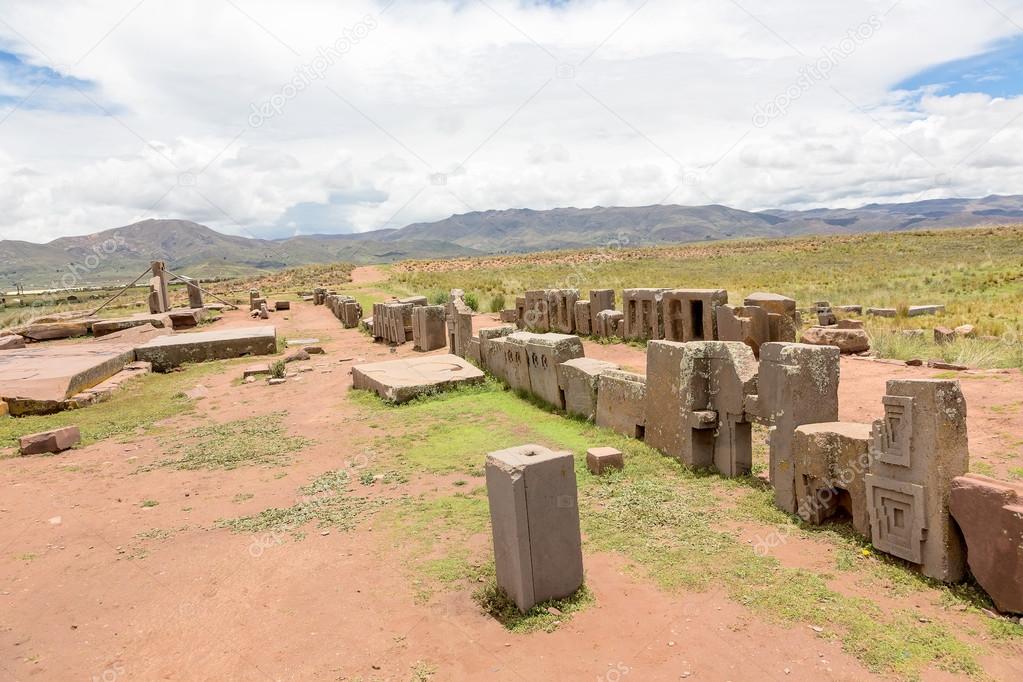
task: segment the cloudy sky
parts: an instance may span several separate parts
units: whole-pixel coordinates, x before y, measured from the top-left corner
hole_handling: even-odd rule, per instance
[[[74,0],[0,0],[0,238],[42,241],[124,225],[145,218],[186,218],[235,234],[278,237],[301,233],[366,231],[472,211],[520,207],[721,203],[744,209],[856,206],[869,202],[1023,193],[1023,0],[549,0]]]

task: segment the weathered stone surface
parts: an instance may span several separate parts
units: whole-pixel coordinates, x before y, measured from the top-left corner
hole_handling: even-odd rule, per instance
[[[412,307],[412,335],[415,351],[426,352],[446,347],[447,341],[446,308],[440,305],[432,306],[423,305]]]
[[[550,331],[565,334],[573,334],[576,330],[575,304],[579,299],[579,291],[575,289],[555,289],[547,291]]]
[[[291,310],[291,301],[279,300],[274,302],[274,309],[278,311]]]
[[[521,330],[526,328],[526,314],[528,309],[527,306],[527,300],[525,296],[516,297],[515,302],[516,318],[515,320],[517,328]]]
[[[473,337],[473,311],[465,302],[463,298],[464,294],[461,290],[456,289],[451,292],[446,312],[446,316],[449,354],[465,357],[469,351],[470,342]]]
[[[866,538],[870,539],[870,527],[864,478],[869,469],[868,447],[871,439],[871,424],[827,422],[799,426],[795,429],[792,444],[797,514],[807,523],[820,524],[844,510],[851,518],[854,529]]]
[[[512,389],[527,393],[531,393],[530,372],[530,359],[526,344],[535,333],[519,331],[505,337],[505,380]]]
[[[135,349],[136,359],[151,362],[155,371],[164,372],[186,363],[190,363],[233,358],[251,355],[269,355],[277,352],[276,329],[272,326],[260,326],[204,332],[177,334],[156,338]]]
[[[550,315],[548,294],[546,290],[531,290],[525,292],[524,305],[519,317],[523,324],[523,329],[536,333],[545,333],[550,331]]]
[[[589,336],[592,332],[592,320],[589,300],[575,302],[575,333],[584,336]]]
[[[942,305],[920,305],[916,306],[909,306],[907,316],[912,317],[926,315],[933,315],[944,312],[946,306]]]
[[[974,326],[969,324],[966,324],[955,327],[954,331],[957,337],[964,338],[976,338],[977,334]]]
[[[157,328],[171,328],[171,320],[169,314],[147,314],[120,318],[107,319],[94,322],[92,328],[93,335],[98,338],[126,329],[138,326],[150,325]]]
[[[590,328],[592,334],[597,334],[597,317],[599,313],[606,310],[615,311],[616,298],[614,289],[594,289],[589,292],[590,311],[591,317]]]
[[[503,367],[503,348],[500,355],[493,348],[493,341],[516,332],[516,328],[511,325],[504,325],[497,327],[481,328],[478,333],[480,348],[480,367],[504,380]],[[495,364],[495,368],[491,368],[491,364]]]
[[[766,309],[758,306],[748,306],[740,307],[724,304],[716,307],[718,337],[721,341],[742,342],[750,346],[753,350],[755,356],[759,356],[761,345],[770,341],[771,336],[770,332],[771,328],[769,314]]]
[[[609,370],[601,373],[598,378],[598,387],[596,421],[597,425],[611,429],[623,435],[643,440],[645,436],[646,414],[646,376],[618,370]]]
[[[582,343],[578,336],[552,333],[540,335],[534,334],[526,341],[526,348],[529,358],[529,374],[531,390],[534,396],[559,409],[565,409],[565,399],[559,386],[558,365],[565,361],[583,357],[584,353]]]
[[[662,303],[663,294],[668,289],[658,288],[623,289],[624,338],[628,340],[655,340],[664,338],[664,325]]]
[[[677,342],[710,341],[718,339],[716,307],[728,303],[728,292],[722,289],[677,289],[664,292],[662,299],[662,307],[664,318],[664,339]]]
[[[40,346],[8,350],[0,353],[0,398],[6,401],[13,416],[53,413],[65,409],[64,402],[69,398],[112,377],[134,360],[134,350],[131,344],[105,342],[51,346]]]
[[[25,338],[16,334],[7,334],[0,337],[0,350],[8,350],[25,348]]]
[[[35,341],[55,340],[88,335],[92,323],[84,320],[70,320],[55,322],[30,324],[17,330],[22,337]]]
[[[838,348],[803,344],[769,343],[762,347],[757,397],[748,401],[747,409],[760,421],[770,427],[769,438],[770,479],[774,489],[776,506],[791,515],[796,512],[795,471],[792,440],[795,429],[801,425],[837,421],[840,356]]]
[[[468,351],[464,357],[477,367],[482,367],[481,349],[480,340],[476,337],[472,337],[469,342]]]
[[[649,445],[689,466],[715,469],[728,477],[749,474],[752,463],[752,425],[745,413],[746,396],[756,394],[758,367],[751,349],[743,343],[713,341],[682,343],[667,341],[651,341],[647,347],[647,384],[646,388],[645,439]]]
[[[1003,612],[1023,613],[1023,484],[1004,482],[976,474],[968,474],[952,480],[949,503],[950,511],[962,532],[967,546],[967,558],[970,569],[977,581],[991,597],[996,607]]]
[[[58,453],[69,449],[80,442],[81,438],[78,426],[69,426],[60,429],[23,436],[19,440],[19,450],[21,455],[31,455],[49,453]]]
[[[863,305],[835,305],[832,309],[839,311],[851,314],[855,314],[859,315],[863,314]]]
[[[164,262],[160,261],[153,261],[151,264],[151,271],[153,276],[149,281],[150,289],[150,293],[148,298],[150,313],[155,314],[167,312],[170,308],[169,292],[168,287],[169,276],[166,271]]]
[[[189,301],[189,308],[203,308],[204,306],[202,291],[197,282],[191,278],[184,278]]]
[[[518,321],[518,310],[513,308],[514,309],[505,309],[500,312],[500,321],[505,323],[516,324]]]
[[[536,444],[491,453],[487,456],[485,468],[492,529],[497,583],[516,604],[520,611],[525,612],[538,603],[571,595],[583,584],[583,568],[576,479],[572,454],[567,452],[553,452]]]
[[[193,308],[191,309],[174,309],[166,313],[171,322],[171,326],[174,330],[178,330],[195,328],[206,319],[207,313],[205,308]]]
[[[956,339],[956,335],[954,330],[943,326],[934,327],[933,334],[934,342],[939,345],[945,345],[953,343]]]
[[[870,350],[870,340],[865,330],[861,329],[852,329],[833,327],[809,327],[802,335],[800,343],[821,346],[833,346],[838,348],[842,354],[856,353]]]
[[[896,308],[877,308],[871,307],[866,309],[866,314],[879,317],[893,318],[897,317],[898,312]]]
[[[873,424],[869,474],[865,478],[872,542],[876,548],[921,566],[923,575],[947,582],[956,582],[963,577],[965,570],[964,548],[950,516],[948,502],[953,478],[967,474],[969,463],[965,402],[958,382],[945,380],[889,380],[883,401],[885,416]]]
[[[422,395],[443,391],[457,386],[481,383],[485,380],[485,374],[462,358],[451,354],[420,357],[357,365],[352,368],[353,388],[374,391],[384,400],[395,403],[402,403]]]
[[[758,292],[748,295],[744,300],[744,306],[755,306],[763,308],[769,313],[782,315],[790,317],[794,317],[796,313],[796,300],[779,294],[763,292]],[[818,311],[823,307],[831,310],[830,304],[826,302],[820,302],[825,305],[818,304]]]
[[[836,324],[838,329],[864,329],[864,324],[861,320],[851,319],[841,319],[843,320],[838,320]]]
[[[593,331],[593,335],[599,338],[611,338],[613,337],[622,338],[624,333],[624,315],[622,312],[613,310],[605,310],[598,313],[596,317],[596,325]]]
[[[616,365],[612,363],[595,359],[581,357],[576,359],[567,360],[558,366],[558,382],[565,399],[565,404],[564,408],[568,414],[579,416],[591,421],[595,419],[597,406],[598,384],[598,378],[604,371],[621,369]]]
[[[587,455],[586,460],[588,470],[595,475],[601,475],[607,471],[624,469],[624,459],[623,454],[620,450],[610,447],[596,447],[587,449]]]
[[[285,363],[289,363],[301,361],[307,361],[311,359],[310,354],[303,349],[299,349],[288,354],[283,359]]]

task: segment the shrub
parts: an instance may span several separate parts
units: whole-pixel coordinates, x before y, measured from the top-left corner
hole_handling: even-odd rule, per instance
[[[449,294],[442,290],[434,290],[429,294],[428,299],[432,305],[444,305],[448,303],[449,298]]]
[[[273,362],[270,366],[270,378],[285,378],[287,372],[285,360],[281,359]]]
[[[464,301],[467,306],[474,311],[479,311],[479,300],[477,295],[473,292],[467,292],[464,296]]]
[[[505,298],[503,293],[498,293],[491,298],[489,307],[490,311],[496,313],[500,312],[505,309]]]

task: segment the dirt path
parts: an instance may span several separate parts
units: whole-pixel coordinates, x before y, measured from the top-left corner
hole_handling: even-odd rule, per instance
[[[363,285],[376,283],[387,280],[389,276],[386,270],[379,266],[371,265],[356,267],[352,272],[352,284],[357,285]]]
[[[354,443],[372,432],[347,396],[352,362],[413,354],[409,343],[393,352],[354,330],[343,330],[326,309],[300,303],[273,318],[281,336],[319,338],[327,353],[307,363],[314,369],[280,387],[236,383],[242,364],[201,380],[209,396],[197,402],[195,413],[171,418],[159,434],[107,440],[55,457],[0,459],[0,680],[43,679],[155,680],[424,680],[503,680],[861,680],[873,677],[834,640],[823,640],[807,627],[772,625],[719,592],[668,595],[646,581],[616,555],[586,553],[586,572],[596,602],[551,634],[514,635],[477,609],[468,586],[438,593],[429,603],[418,603],[400,549],[374,516],[347,532],[309,527],[303,540],[280,534],[237,534],[216,525],[218,520],[296,504],[298,486],[362,453]],[[286,467],[258,466],[228,470],[139,469],[173,456],[167,439],[194,427],[240,419],[266,424],[280,420],[289,433],[315,440]],[[983,430],[1000,419],[1006,433],[1023,433],[1017,413],[1008,419],[990,410],[1010,397],[1013,381],[980,379],[963,382],[970,402],[971,444],[983,453],[998,450]],[[894,368],[850,360],[843,363],[843,418],[864,419],[877,412],[881,385]],[[586,343],[587,354],[642,369],[640,349]],[[423,475],[410,483],[417,491],[432,486],[451,491],[451,477]],[[246,315],[227,313],[223,326],[247,324]],[[1018,676],[1022,667],[1016,659],[996,671]],[[389,433],[400,435],[407,426],[396,422]],[[943,673],[927,673],[926,679],[951,679]]]

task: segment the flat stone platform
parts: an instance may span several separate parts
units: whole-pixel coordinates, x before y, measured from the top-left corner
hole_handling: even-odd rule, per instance
[[[113,343],[101,344],[82,343],[78,344],[47,346],[32,346],[21,349],[0,351],[0,398],[7,402],[12,415],[45,414],[59,411],[64,408],[65,400],[114,376],[135,359],[134,345]]]
[[[277,352],[276,328],[272,326],[259,326],[192,333],[183,333],[157,337],[135,348],[135,356],[137,360],[152,363],[154,371],[165,372],[183,364],[234,358],[252,355],[269,355]]]
[[[395,403],[403,403],[421,395],[443,391],[462,385],[481,383],[486,379],[484,373],[460,357],[449,354],[365,364],[352,367],[353,388],[373,391],[385,400]]]

